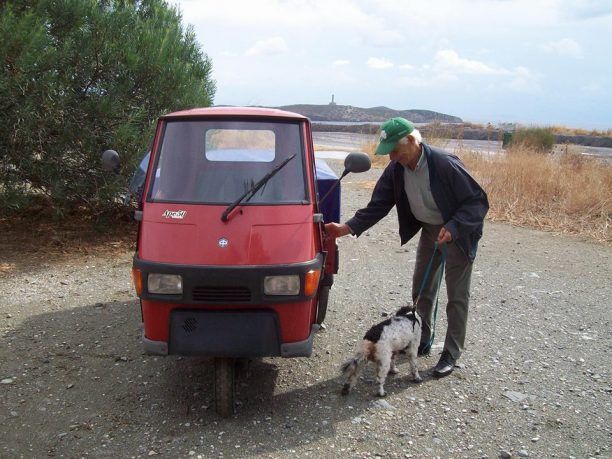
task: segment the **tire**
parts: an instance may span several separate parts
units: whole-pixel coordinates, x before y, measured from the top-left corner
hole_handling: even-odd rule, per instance
[[[234,412],[234,406],[235,386],[234,382],[235,376],[235,362],[233,358],[215,358],[214,362],[215,370],[214,376],[215,380],[214,388],[215,390],[215,407],[218,414],[223,417],[230,417]]]
[[[320,325],[322,324],[324,320],[326,315],[329,296],[330,286],[321,286],[320,288],[317,307],[317,312],[316,323]]]

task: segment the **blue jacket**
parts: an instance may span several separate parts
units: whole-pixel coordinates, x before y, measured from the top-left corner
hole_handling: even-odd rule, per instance
[[[488,199],[486,193],[467,171],[458,157],[435,147],[431,147],[423,143],[423,150],[428,164],[431,192],[444,220],[444,227],[451,233],[453,240],[472,262],[476,255],[478,241],[482,237],[483,221],[489,207]],[[356,212],[355,216],[346,222],[354,234],[358,236],[386,216],[394,205],[398,208],[399,231],[402,246],[422,228],[422,223],[415,218],[411,211],[404,187],[404,170],[401,164],[391,160],[376,184],[369,204]]]

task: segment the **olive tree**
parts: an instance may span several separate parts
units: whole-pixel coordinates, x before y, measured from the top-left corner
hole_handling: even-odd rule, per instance
[[[183,26],[180,12],[162,0],[24,0],[2,2],[0,8],[0,150],[0,215],[26,210],[32,198],[41,198],[59,217],[75,209],[96,213],[112,209],[120,189],[124,187],[136,164],[150,146],[156,118],[161,114],[179,109],[211,105],[215,91],[211,61],[198,45],[193,29]],[[119,175],[108,175],[101,170],[99,156],[107,148],[117,149],[122,155],[124,165]]]

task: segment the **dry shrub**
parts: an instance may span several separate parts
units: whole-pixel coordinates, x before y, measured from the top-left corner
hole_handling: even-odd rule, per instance
[[[361,151],[367,153],[371,160],[373,168],[382,168],[386,167],[389,162],[389,155],[376,155],[375,151],[378,145],[378,141],[370,141],[362,145]]]
[[[546,230],[585,235],[599,241],[612,242],[612,234],[610,230],[612,219],[612,168],[595,159],[573,154],[563,154],[559,156],[537,154],[530,149],[513,149],[510,154],[500,154],[492,156],[484,156],[477,153],[464,151],[460,155],[468,168],[487,192],[491,207],[488,218],[493,221],[499,221]]]
[[[605,129],[600,130],[594,129],[572,128],[560,125],[551,125],[550,128],[554,134],[567,135],[578,135],[587,136],[604,137],[608,137],[612,136],[612,129]]]
[[[552,151],[555,141],[554,134],[550,128],[536,127],[524,127],[518,129],[512,134],[509,145],[511,150],[523,151],[528,150],[534,152],[547,153]]]
[[[428,124],[421,129],[420,130],[424,139],[426,136],[426,142],[430,145],[443,148],[447,145],[448,139],[455,138],[462,139],[463,135],[463,127],[460,128],[459,132],[455,133],[453,127],[447,124],[444,124],[438,121],[433,122]]]

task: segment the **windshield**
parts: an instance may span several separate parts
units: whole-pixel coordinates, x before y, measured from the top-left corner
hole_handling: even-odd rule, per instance
[[[303,203],[307,200],[302,157],[302,144],[299,124],[291,122],[216,121],[191,121],[178,120],[166,122],[149,199],[158,202],[225,204],[233,203],[276,167],[293,155],[298,157],[289,162],[250,198],[245,204]]]

